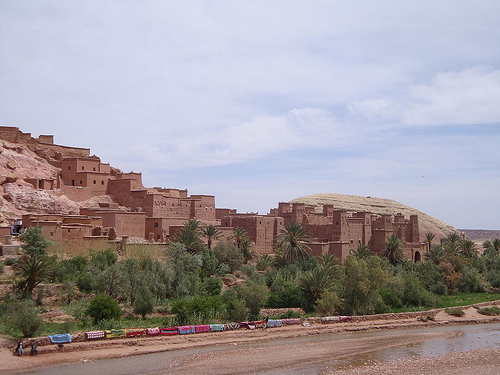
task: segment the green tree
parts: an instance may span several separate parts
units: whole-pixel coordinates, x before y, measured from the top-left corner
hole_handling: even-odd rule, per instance
[[[20,285],[19,283],[20,288],[25,290],[31,294],[34,288],[39,284],[45,279],[49,277],[51,273],[51,266],[47,258],[43,256],[40,255],[36,256],[31,256],[23,258],[18,271],[22,279]]]
[[[145,319],[146,315],[153,313],[153,302],[154,298],[153,295],[147,287],[142,286],[138,291],[134,301],[134,313],[142,315],[142,319]]]
[[[446,255],[446,254],[442,246],[437,244],[433,244],[430,249],[429,252],[425,254],[425,258],[428,260],[432,261],[434,264],[439,265],[445,259]]]
[[[214,240],[218,240],[222,234],[222,233],[216,226],[212,225],[207,225],[209,226],[206,226],[201,229],[203,236],[203,237],[207,239],[207,246],[209,250],[212,249],[212,244]]]
[[[461,239],[460,235],[456,232],[451,232],[443,239],[442,240],[442,244],[444,249],[446,253],[454,255],[457,255],[459,250]]]
[[[103,320],[119,319],[122,313],[117,301],[111,297],[107,295],[100,294],[95,296],[91,301],[86,312],[86,314],[92,318],[95,325],[96,324]]]
[[[394,265],[398,264],[403,262],[402,243],[398,236],[396,234],[392,234],[387,240],[384,244],[384,249],[383,247],[382,255],[388,258],[389,262]]]
[[[357,249],[350,249],[350,254],[360,259],[366,258],[366,257],[374,255],[370,250],[369,246],[365,244],[359,243],[357,247]]]
[[[333,266],[329,266],[325,267],[317,267],[310,271],[305,272],[299,279],[299,285],[302,291],[304,298],[304,309],[307,311],[311,311],[318,300],[322,298],[323,294],[328,291],[333,291],[339,282],[340,278],[340,268]]]
[[[269,291],[266,285],[255,282],[251,280],[247,280],[244,285],[240,289],[240,294],[244,301],[245,300],[246,305],[253,317],[258,317],[260,310],[264,305],[268,299]]]
[[[276,245],[283,255],[284,259],[289,262],[292,262],[305,255],[308,255],[310,250],[309,246],[307,245],[310,241],[305,229],[299,224],[292,221],[285,225],[284,229],[280,229],[280,233],[276,237]]]
[[[492,241],[488,241],[490,240],[485,241],[482,246],[484,248],[483,255],[486,256],[490,254],[496,255],[500,255],[500,239],[495,239]]]
[[[24,254],[30,257],[39,256],[46,256],[46,249],[51,243],[44,238],[40,227],[31,227],[24,230],[20,236],[20,238],[25,244],[22,246]]]
[[[196,253],[202,251],[205,245],[201,239],[202,233],[200,225],[202,224],[199,220],[191,219],[185,223],[181,229],[177,232],[172,241],[183,244],[190,253]]]
[[[428,251],[430,251],[432,244],[433,239],[435,238],[435,234],[431,233],[426,233],[426,242],[428,246]]]
[[[375,307],[381,300],[379,292],[379,288],[388,280],[389,275],[388,271],[384,269],[381,258],[372,256],[363,259],[359,259],[353,256],[348,256],[346,260],[344,284],[345,282],[345,310],[350,313],[355,314],[371,313],[374,312]]]
[[[15,310],[11,315],[10,322],[14,328],[22,332],[23,337],[34,337],[40,329],[42,324],[42,320],[39,316],[35,308],[30,302],[22,302],[15,304]]]
[[[200,281],[200,272],[202,264],[202,254],[195,254],[189,253],[184,245],[180,243],[173,242],[169,244],[167,251],[169,260],[167,264],[167,271],[169,275],[167,296],[177,298],[196,294],[199,289]]]
[[[466,240],[461,241],[459,245],[459,253],[462,257],[467,258],[472,258],[477,257],[477,256],[479,252],[476,245],[473,241],[469,239],[464,239]]]

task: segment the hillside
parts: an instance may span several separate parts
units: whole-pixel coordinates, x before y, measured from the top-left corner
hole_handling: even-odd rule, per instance
[[[393,200],[381,198],[356,196],[339,194],[318,194],[305,196],[297,198],[291,201],[301,203],[321,209],[323,205],[328,204],[332,205],[337,209],[343,209],[349,212],[361,212],[365,211],[377,214],[388,214],[395,215],[400,213],[407,217],[415,214],[419,216],[419,221],[420,237],[423,241],[426,233],[435,233],[436,239],[444,237],[449,233],[456,229],[452,226],[436,218],[430,216],[416,209]]]

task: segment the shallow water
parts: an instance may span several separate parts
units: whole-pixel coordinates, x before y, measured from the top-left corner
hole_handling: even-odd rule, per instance
[[[393,330],[310,336],[261,342],[238,344],[237,349],[267,348],[271,350],[275,347],[286,345],[298,345],[312,342],[321,343],[356,338],[379,337],[397,335],[411,335],[415,333],[444,332],[456,332],[456,336],[447,338],[433,339],[414,345],[404,345],[384,350],[378,350],[341,359],[333,359],[329,358],[316,364],[261,372],[268,375],[287,374],[318,374],[326,371],[330,372],[341,365],[358,365],[373,361],[394,361],[401,359],[425,356],[433,356],[493,346],[498,347],[500,343],[500,323],[471,325],[427,327],[415,329],[403,329]],[[37,370],[29,373],[57,375],[58,374],[139,374],[168,373],[168,369],[171,363],[177,359],[191,355],[222,352],[236,349],[235,345],[217,345],[215,346],[196,348],[113,359],[104,360],[88,363],[76,363]]]

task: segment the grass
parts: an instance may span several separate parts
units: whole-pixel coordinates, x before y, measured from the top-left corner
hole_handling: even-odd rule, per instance
[[[446,308],[445,311],[447,314],[458,317],[461,317],[465,315],[465,313],[462,309],[458,308]]]
[[[488,307],[480,308],[476,311],[479,313],[485,315],[491,316],[496,315],[500,315],[500,308],[496,306],[491,306],[493,307]]]
[[[436,307],[440,308],[444,308],[458,306],[467,306],[483,302],[486,302],[496,300],[500,300],[500,294],[496,293],[458,293],[456,294],[443,296],[441,299],[440,304]]]

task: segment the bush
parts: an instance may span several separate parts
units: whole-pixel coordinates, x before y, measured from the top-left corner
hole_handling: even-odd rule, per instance
[[[450,315],[458,317],[461,317],[465,315],[465,313],[462,309],[458,308],[449,308],[445,309],[445,312]]]
[[[177,321],[181,324],[207,323],[211,320],[216,320],[225,314],[225,307],[222,302],[222,298],[219,296],[195,296],[193,297],[189,297],[177,300],[173,303],[171,312],[176,315]]]
[[[265,284],[259,284],[253,281],[247,280],[247,282],[241,287],[240,292],[241,297],[245,300],[246,304],[250,311],[253,316],[258,316],[261,309],[267,301],[269,294],[269,290]]]
[[[41,327],[42,321],[37,312],[35,308],[30,304],[22,302],[16,308],[12,315],[11,320],[12,327],[22,332],[23,337],[34,337]]]
[[[491,306],[493,307],[486,307],[478,309],[477,312],[481,314],[491,316],[496,315],[500,315],[500,308],[496,306]]]
[[[87,293],[89,293],[92,291],[93,277],[91,273],[87,272],[80,274],[77,279],[76,284],[80,291]]]
[[[458,285],[458,289],[462,292],[482,292],[484,291],[483,287],[483,283],[481,277],[476,269],[471,267],[464,267],[463,274],[462,272],[462,277]]]
[[[141,315],[144,320],[147,314],[151,314],[153,311],[153,296],[149,289],[145,287],[141,287],[138,292],[135,298],[134,303],[134,313]]]
[[[212,296],[216,296],[221,294],[223,282],[219,279],[210,277],[210,278],[205,279],[204,284],[205,289],[208,295]]]
[[[4,264],[7,266],[11,266],[17,263],[17,259],[15,258],[9,257],[4,260]]]
[[[100,294],[102,295],[96,295],[91,302],[87,310],[87,315],[93,319],[94,325],[101,321],[106,320],[119,319],[122,313],[117,301],[109,296]]]
[[[3,274],[4,272],[4,264],[2,263],[0,263],[0,274]]]
[[[248,317],[249,310],[246,306],[246,304],[244,300],[237,298],[232,300],[231,300],[228,305],[228,318],[229,320],[238,322],[242,321],[246,321]]]
[[[332,291],[326,291],[322,294],[321,298],[316,301],[316,310],[323,316],[327,316],[335,314],[338,309],[339,304],[340,300],[336,293]]]

